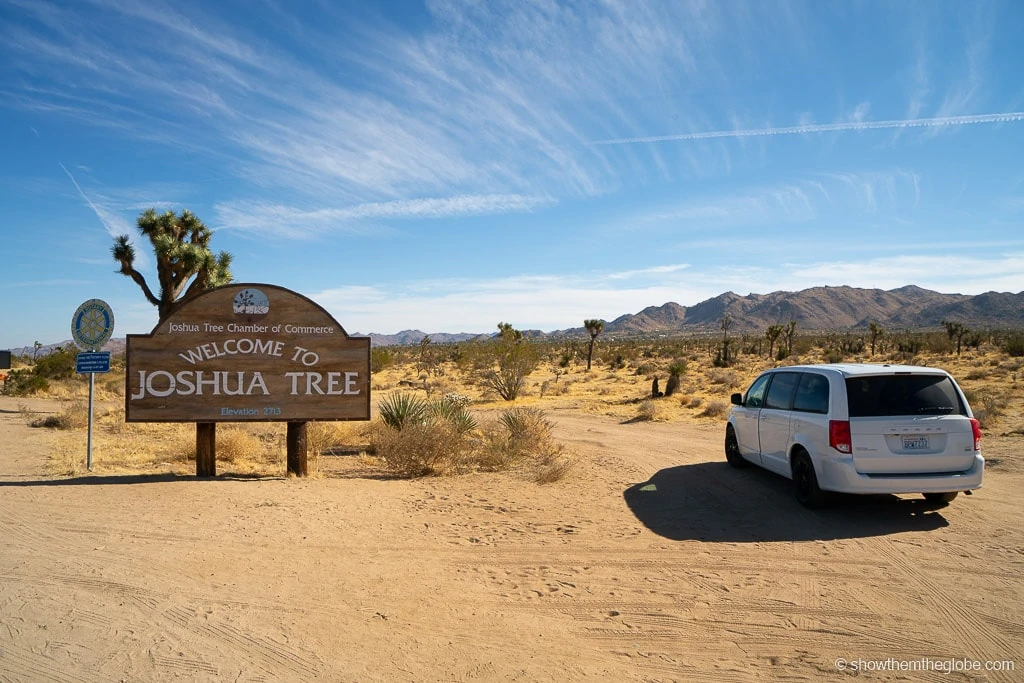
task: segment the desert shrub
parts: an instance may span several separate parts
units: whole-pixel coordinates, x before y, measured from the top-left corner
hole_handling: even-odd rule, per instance
[[[734,371],[719,369],[717,369],[710,372],[708,378],[712,384],[723,385],[731,388],[738,385],[737,375]]]
[[[400,431],[408,425],[426,422],[431,411],[429,402],[415,394],[404,392],[397,392],[387,397],[378,404],[381,419],[387,426]]]
[[[967,372],[964,376],[964,380],[979,380],[987,377],[991,374],[987,369],[983,368],[976,368]]]
[[[75,375],[77,353],[71,349],[59,347],[55,351],[37,359],[33,371],[37,375],[51,380],[68,379]]]
[[[371,373],[378,373],[393,365],[395,361],[393,353],[387,347],[373,347],[370,353],[370,369]]]
[[[639,376],[644,376],[652,374],[654,372],[654,368],[652,364],[645,362],[638,365],[635,370],[635,374]]]
[[[526,377],[534,371],[539,363],[539,354],[534,344],[527,341],[520,331],[513,329],[508,323],[499,323],[498,327],[500,334],[487,346],[485,354],[486,362],[485,369],[480,377],[481,383],[495,391],[503,400],[514,401],[522,392]]]
[[[695,409],[699,407],[703,404],[703,400],[700,396],[695,396],[688,401],[687,406]]]
[[[1004,394],[991,391],[980,391],[964,390],[964,394],[971,406],[973,414],[983,428],[990,428],[1004,412],[1010,400]]]
[[[575,464],[571,459],[560,455],[557,455],[539,463],[534,477],[534,481],[539,484],[545,484],[557,482],[564,478],[573,468]]]
[[[841,363],[844,359],[844,353],[841,349],[829,348],[824,351],[823,357],[826,363],[836,364]]]
[[[22,368],[11,372],[8,376],[4,386],[4,394],[12,396],[25,396],[48,390],[50,385],[46,378],[37,374],[32,369]]]
[[[648,399],[644,401],[639,405],[637,413],[636,420],[645,421],[668,421],[669,415],[658,401]]]
[[[470,463],[473,445],[468,434],[461,434],[447,421],[421,423],[415,422],[408,423],[401,430],[378,424],[371,432],[371,444],[374,452],[387,469],[401,476],[414,477],[454,473],[467,469]]]
[[[123,397],[125,390],[125,381],[123,377],[121,378],[110,379],[103,383],[103,390],[116,397]]]
[[[515,468],[525,468],[533,472],[535,482],[548,483],[561,479],[571,466],[571,461],[564,455],[562,446],[554,441],[552,434],[552,425],[541,410],[533,408],[517,408],[503,412],[499,418],[485,427],[480,449],[476,456],[476,464],[480,469],[497,471]]]
[[[216,459],[223,462],[235,464],[254,460],[258,460],[263,451],[263,445],[259,438],[243,427],[231,427],[218,431],[216,438]]]
[[[725,414],[728,409],[728,405],[722,401],[716,400],[708,403],[699,415],[701,417],[719,417]]]
[[[618,370],[624,368],[626,364],[624,357],[620,354],[607,362],[609,369],[614,370]]]
[[[1000,350],[1012,357],[1024,357],[1024,334],[1013,334],[1006,337],[1000,341],[999,346]]]

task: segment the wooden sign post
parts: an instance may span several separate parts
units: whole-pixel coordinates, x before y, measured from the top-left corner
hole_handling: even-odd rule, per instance
[[[349,336],[337,321],[316,303],[292,291],[269,284],[233,284],[208,291],[187,302],[148,335],[127,335],[126,422],[196,422],[196,474],[201,477],[216,476],[216,423],[221,422],[287,421],[287,472],[306,477],[306,422],[314,420],[370,420],[370,338]]]

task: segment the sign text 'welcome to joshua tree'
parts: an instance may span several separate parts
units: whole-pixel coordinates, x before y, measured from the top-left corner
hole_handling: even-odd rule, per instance
[[[148,335],[127,335],[126,422],[183,422],[368,420],[370,416],[370,338],[349,336],[334,318],[312,300],[284,288],[265,284],[235,284],[213,289],[185,303]]]

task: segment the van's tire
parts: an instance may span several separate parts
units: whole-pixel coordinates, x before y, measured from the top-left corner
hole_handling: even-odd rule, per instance
[[[800,504],[809,509],[817,509],[823,507],[828,501],[828,494],[820,489],[811,458],[805,451],[799,450],[792,455],[791,462],[792,476],[796,498]]]
[[[953,501],[958,496],[958,492],[932,492],[922,494],[926,500],[930,502],[941,503],[948,503]]]
[[[725,454],[727,462],[731,467],[739,469],[747,467],[750,463],[741,454],[733,427],[729,425],[726,430],[725,445]]]

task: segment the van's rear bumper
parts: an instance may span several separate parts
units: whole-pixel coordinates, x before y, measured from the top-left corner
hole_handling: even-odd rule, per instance
[[[972,467],[962,472],[913,474],[862,474],[856,471],[852,457],[821,457],[815,462],[820,488],[824,490],[856,494],[886,494],[948,492],[973,490],[982,487],[984,460],[980,452],[975,455]]]

